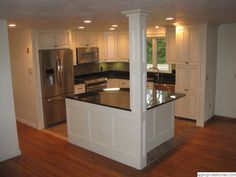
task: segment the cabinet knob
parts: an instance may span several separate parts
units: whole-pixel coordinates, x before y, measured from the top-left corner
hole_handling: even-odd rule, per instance
[[[185,62],[185,64],[189,64],[189,62]]]

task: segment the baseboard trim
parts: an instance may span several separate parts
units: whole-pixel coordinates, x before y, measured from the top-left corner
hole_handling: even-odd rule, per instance
[[[36,123],[33,123],[25,120],[19,117],[16,117],[16,120],[19,121],[19,122],[24,124],[33,128],[36,128],[37,130],[38,127]]]
[[[13,152],[9,153],[8,154],[1,157],[0,158],[0,162],[2,162],[9,159],[16,157],[21,155],[21,151],[19,149]]]
[[[223,120],[227,121],[234,122],[236,123],[236,118],[229,117],[218,115],[214,115],[213,118],[219,120]]]

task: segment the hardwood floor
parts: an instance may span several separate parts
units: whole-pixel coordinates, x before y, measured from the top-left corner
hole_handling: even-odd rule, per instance
[[[236,171],[236,122],[215,118],[209,122],[205,128],[198,128],[194,126],[194,122],[177,119],[176,122],[176,135],[184,138],[183,144],[157,162],[155,162],[143,170],[139,171],[130,167],[124,165],[96,154],[70,144],[65,141],[54,137],[44,132],[33,129],[22,124],[18,124],[18,128],[20,144],[22,155],[19,157],[0,163],[0,177],[32,177],[30,176],[42,177],[125,177],[195,177],[198,170],[199,171]]]

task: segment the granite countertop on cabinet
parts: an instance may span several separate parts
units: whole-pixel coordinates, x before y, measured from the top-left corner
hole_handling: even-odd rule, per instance
[[[125,89],[121,88],[119,90],[113,91],[106,91],[102,90],[94,92],[89,92],[81,94],[78,94],[67,96],[67,98],[71,99],[90,103],[109,107],[131,111],[130,104],[130,93],[129,89]],[[185,96],[185,94],[170,92],[158,90],[152,89],[154,90],[147,90],[146,97],[147,105],[147,109],[150,109],[175,100]]]

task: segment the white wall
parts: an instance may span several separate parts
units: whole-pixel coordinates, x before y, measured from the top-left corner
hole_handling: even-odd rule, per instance
[[[208,25],[207,28],[207,36],[206,41],[207,39],[206,50],[206,66],[205,85],[205,102],[204,117],[204,121],[205,121],[213,117],[214,115],[215,96],[216,88],[215,90],[216,82],[216,72],[217,52],[217,27],[215,26]]]
[[[236,118],[236,24],[224,24],[219,27],[218,32],[218,37],[217,70],[217,76],[216,91],[215,114],[223,116],[228,117]]]
[[[10,53],[12,70],[13,85],[14,95],[14,100],[17,120],[26,124],[32,127],[37,127],[37,115],[36,92],[36,86],[33,65],[32,52],[32,48],[31,29],[23,29],[15,28],[9,30]],[[27,53],[27,48],[29,49],[29,53]]]
[[[10,58],[9,53],[8,33],[7,30],[7,22],[4,20],[0,20],[0,99],[0,111],[1,115],[0,120],[0,161],[2,161],[15,156],[19,155],[20,153],[18,142],[15,113],[13,99],[12,81],[11,74]]]

